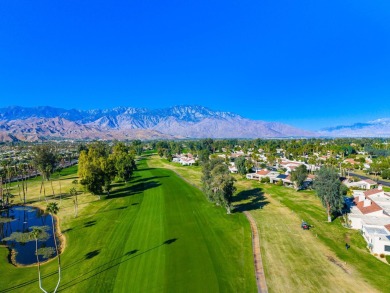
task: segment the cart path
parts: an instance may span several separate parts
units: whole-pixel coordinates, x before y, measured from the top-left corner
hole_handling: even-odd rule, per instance
[[[252,232],[252,242],[255,270],[256,280],[258,289],[258,293],[266,293],[268,292],[263,265],[262,260],[260,248],[260,242],[259,235],[256,223],[252,216],[248,211],[244,211],[244,213],[248,220],[249,220]]]

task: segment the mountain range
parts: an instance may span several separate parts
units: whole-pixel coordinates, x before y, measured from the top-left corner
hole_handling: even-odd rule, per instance
[[[195,138],[274,138],[297,137],[390,137],[390,117],[367,122],[326,128],[316,132],[306,131],[283,123],[252,120],[230,112],[215,111],[202,106],[178,106],[162,109],[155,109],[124,107],[119,107],[111,109],[105,109],[85,110],[56,108],[47,106],[37,107],[27,107],[13,106],[0,109],[0,141],[36,141],[52,139],[74,139],[86,140],[103,139],[107,140],[120,139],[172,139]]]
[[[302,137],[315,136],[315,133],[296,128],[282,123],[251,120],[230,112],[214,111],[202,106],[178,106],[162,109],[149,109],[143,108],[121,107],[110,109],[84,110],[55,108],[46,106],[33,108],[16,106],[0,108],[0,141],[33,141],[51,139],[151,139],[196,138],[249,138],[264,137],[268,138],[275,137]]]

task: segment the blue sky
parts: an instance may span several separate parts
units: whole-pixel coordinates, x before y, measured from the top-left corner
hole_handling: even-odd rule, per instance
[[[275,0],[195,1],[98,1],[67,0],[63,1],[43,0],[37,1],[3,0],[0,6],[0,108],[11,105],[34,106],[47,105],[57,107],[86,109],[125,106],[159,108],[183,104],[203,105],[216,110],[230,111],[252,119],[284,122],[307,129],[366,121],[390,116],[390,1],[332,1],[279,1]]]

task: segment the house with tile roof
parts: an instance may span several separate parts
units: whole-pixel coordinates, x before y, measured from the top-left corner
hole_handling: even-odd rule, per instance
[[[354,190],[354,197],[351,203],[349,216],[350,224],[353,229],[359,229],[367,243],[370,250],[373,253],[381,254],[382,253],[390,255],[390,193],[384,192],[380,185],[378,188],[366,190]]]
[[[261,180],[262,178],[269,177],[270,179],[271,180],[276,177],[281,173],[274,171],[273,171],[266,169],[260,169],[262,170],[258,170],[254,173],[245,174],[247,179]]]

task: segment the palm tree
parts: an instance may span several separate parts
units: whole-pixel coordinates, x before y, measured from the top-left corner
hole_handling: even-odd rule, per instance
[[[78,202],[77,191],[75,187],[72,187],[69,192],[70,195],[73,196],[74,196],[73,203],[74,203],[75,217],[76,219],[78,212]]]
[[[42,291],[46,293],[48,293],[42,287],[41,275],[40,270],[40,263],[38,253],[38,238],[42,231],[40,228],[36,227],[35,226],[30,234],[30,238],[31,237],[35,239],[36,248],[35,249],[36,259],[37,257],[38,270],[39,286]]]
[[[57,203],[55,202],[50,202],[52,203],[48,203],[46,210],[49,214],[50,212],[52,223],[52,228],[54,241],[55,247],[56,252],[58,261],[58,280],[54,293],[58,291],[57,290],[61,280],[61,267],[60,256],[57,243],[55,231],[54,222],[54,215],[56,215],[58,213],[59,209],[59,207]]]
[[[61,166],[57,168],[58,175],[58,179],[60,192],[60,205],[62,201],[62,197],[61,182],[61,174],[62,168]]]

